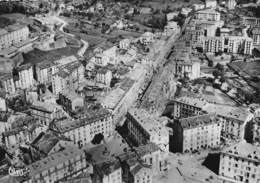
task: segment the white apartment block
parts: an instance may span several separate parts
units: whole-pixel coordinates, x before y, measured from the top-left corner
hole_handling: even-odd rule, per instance
[[[200,77],[200,62],[194,62],[190,61],[186,62],[181,61],[177,61],[176,63],[175,61],[175,73],[173,73],[180,77],[189,77],[191,79],[195,79],[199,77]]]
[[[226,3],[225,1],[226,5],[225,3],[226,7],[230,10],[236,9],[235,8],[236,4],[236,0],[226,0]]]
[[[82,82],[84,78],[85,67],[81,63],[77,62],[74,62],[69,64],[68,64],[60,69],[57,73],[53,75],[52,80],[52,87],[53,93],[57,95],[60,92],[66,89],[74,89],[74,90],[78,88],[81,81]]]
[[[89,165],[86,161],[85,152],[76,148],[69,147],[64,150],[53,154],[39,161],[37,161],[33,163],[27,167],[29,170],[29,174],[28,179],[23,182],[27,183],[44,182],[52,183],[61,181],[65,180],[70,177],[78,175],[81,173],[91,171],[92,166]]]
[[[102,108],[100,109],[88,112],[87,111],[85,115],[79,116],[78,116],[76,120],[70,119],[66,119],[58,121],[55,121],[51,129],[56,132],[60,134],[62,134],[70,139],[75,143],[73,144],[80,146],[85,145],[91,141],[97,133],[98,134],[103,134],[104,138],[106,138],[110,136],[114,130],[113,122],[112,120],[112,116],[106,109]]]
[[[59,59],[52,61],[48,61],[44,60],[36,65],[36,69],[37,81],[40,83],[46,84],[47,83],[51,83],[53,75],[59,71],[61,69],[68,64],[75,62],[79,61],[78,60],[74,55],[71,55],[71,56],[59,58]]]
[[[206,6],[206,8],[216,8],[217,6],[217,0],[205,0]]]
[[[34,102],[30,108],[31,114],[33,116],[40,121],[41,124],[44,125],[49,126],[50,122],[55,119],[59,119],[65,116],[65,112],[56,104],[43,102],[37,101],[38,102]]]
[[[230,183],[256,183],[260,182],[260,151],[259,147],[245,142],[246,141],[242,141],[230,147],[229,147],[222,151],[220,155],[219,174],[220,178],[225,182]]]
[[[18,80],[15,80],[15,85],[16,89],[27,89],[31,88],[34,84],[33,69],[34,68],[30,65],[23,65],[17,68],[18,76]]]
[[[204,41],[203,48],[204,52],[216,53],[219,52],[230,53],[239,54],[239,53],[248,55],[252,54],[253,46],[253,40],[250,38],[235,36],[230,36],[226,37],[204,37]]]
[[[4,74],[0,76],[1,89],[2,89],[8,94],[14,94],[16,91],[15,83],[14,82],[12,73],[6,73],[8,74]]]
[[[0,50],[2,50],[10,47],[14,45],[15,44],[19,43],[28,39],[29,33],[29,29],[27,26],[19,25],[18,25],[14,24],[16,25],[12,25],[5,27],[7,28],[1,29],[0,30]]]
[[[252,33],[253,35],[252,34],[253,44],[255,46],[260,46],[260,29],[258,26],[256,29],[255,27],[252,31]]]
[[[153,117],[148,112],[143,109],[130,109],[127,114],[127,119],[126,121],[128,133],[130,137],[138,146],[140,145],[144,145],[150,142],[152,142],[158,145],[163,151],[168,152],[169,150],[169,132],[167,128]]]
[[[196,19],[200,20],[213,21],[220,21],[220,13],[215,10],[211,9],[204,9],[206,10],[201,10],[197,12],[196,11],[195,18]]]
[[[185,118],[183,118],[175,121],[173,125],[173,131],[174,131],[172,143],[169,144],[173,145],[170,147],[172,152],[183,152],[187,153],[188,152],[192,152],[195,150],[199,150],[204,148],[213,147],[218,147],[220,144],[220,139],[222,124],[221,120],[215,115],[217,114],[206,114],[202,115]]]

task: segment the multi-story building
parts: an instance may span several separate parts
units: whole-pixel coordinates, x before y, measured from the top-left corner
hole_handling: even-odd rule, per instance
[[[16,89],[27,89],[32,87],[34,83],[33,72],[33,67],[29,64],[25,64],[27,65],[24,65],[17,67],[13,73],[14,80]]]
[[[172,110],[171,114],[169,115],[175,119],[187,118],[192,116],[196,116],[202,113],[202,107],[208,103],[203,99],[199,98],[194,98],[182,97],[178,99],[173,101],[168,104]]]
[[[257,28],[253,28],[252,33],[253,45],[256,46],[260,46],[260,27],[255,27]]]
[[[59,93],[59,98],[60,104],[64,107],[66,111],[71,112],[75,111],[80,108],[84,107],[84,98],[80,96],[75,92],[70,90],[64,90]]]
[[[53,75],[52,80],[52,87],[53,93],[57,95],[60,92],[66,89],[74,89],[74,90],[78,88],[81,81],[83,81],[84,77],[84,73],[85,71],[84,67],[81,63],[77,62],[73,62],[73,63],[68,64],[61,68],[57,73]]]
[[[226,7],[230,10],[236,9],[235,8],[236,4],[236,0],[226,0],[226,3],[225,1],[226,5],[225,3]]]
[[[203,148],[211,147],[215,147],[219,146],[220,143],[221,127],[222,124],[220,119],[215,115],[217,114],[205,114],[203,115],[195,116],[176,120],[173,125],[173,130],[174,132],[172,138],[172,143],[170,143],[170,150],[173,152],[192,152],[196,150],[199,150]]]
[[[127,50],[130,46],[131,40],[129,39],[122,39],[124,40],[120,40],[119,44],[119,48],[122,49],[123,49]]]
[[[130,173],[130,177],[128,181],[130,183],[152,183],[152,175],[153,177],[152,171],[149,165],[138,163],[135,164],[135,165],[131,167]]]
[[[51,130],[52,130],[67,137],[73,141],[75,145],[77,145],[80,147],[88,143],[98,134],[101,134],[106,138],[113,134],[112,133],[114,129],[113,127],[112,116],[107,109],[95,107],[92,109],[90,109],[86,110],[83,114],[79,114],[74,118],[78,118],[76,120],[70,119],[59,120],[54,122],[51,126]]]
[[[38,102],[34,102],[30,108],[31,114],[33,116],[40,121],[40,123],[44,125],[49,126],[50,122],[55,119],[59,119],[65,116],[65,112],[59,107],[56,105],[52,103],[48,103],[42,102],[36,101]]]
[[[23,41],[27,40],[29,35],[29,29],[27,26],[14,24],[6,27],[4,29],[0,29],[0,50],[11,47],[13,45]]]
[[[219,174],[220,178],[225,182],[232,183],[256,183],[260,182],[260,151],[259,147],[245,142],[246,141],[241,141],[241,142],[226,148],[226,149],[222,151],[220,155]]]
[[[120,164],[121,163],[117,160],[113,160],[111,161],[103,162],[98,164],[94,164],[93,167],[93,179],[92,177],[93,182],[108,183],[122,183],[122,170]]]
[[[104,66],[105,66],[109,63],[112,64],[116,64],[117,62],[116,56],[117,46],[114,46],[107,49],[104,49],[100,47],[96,48],[93,52],[94,52],[94,55],[90,60],[97,65]]]
[[[140,36],[139,40],[141,44],[147,45],[152,43],[153,41],[154,43],[154,34],[150,32],[146,32]]]
[[[177,23],[178,22],[173,21],[169,21],[165,27],[164,28],[164,33],[168,36],[173,35],[171,34],[176,33],[180,31],[179,27]]]
[[[106,68],[101,68],[97,70],[96,77],[96,81],[97,83],[101,83],[105,85],[108,85],[109,86],[112,79],[112,74],[111,70],[110,70]]]
[[[36,80],[40,83],[46,84],[51,83],[52,79],[52,76],[65,66],[68,64],[70,64],[78,61],[78,60],[74,55],[70,55],[70,56],[63,57],[51,58],[53,60],[43,60],[48,58],[44,58],[41,62],[37,63],[35,67],[36,75]]]
[[[209,52],[214,53],[223,52],[224,46],[224,38],[222,37],[204,37],[203,46],[204,53],[205,52]]]
[[[252,143],[258,145],[260,144],[260,117],[256,117],[254,118],[250,121],[247,123],[245,133],[245,139],[248,141],[246,142]]]
[[[24,181],[25,183],[44,182],[51,182],[49,183],[57,182],[61,181],[84,172],[92,171],[92,166],[86,162],[86,159],[84,151],[80,150],[77,148],[71,148],[69,147],[64,150],[53,154],[39,161],[37,161],[28,166],[29,172],[28,179]]]
[[[203,110],[209,113],[213,113],[214,112],[218,115],[222,122],[222,134],[221,132],[222,137],[226,138],[237,139],[244,139],[245,133],[246,124],[254,117],[254,114],[250,112],[248,108],[242,107],[229,106],[225,105],[208,104],[203,107]]]
[[[194,61],[188,60],[190,61],[183,60],[179,60],[175,62],[175,70],[174,74],[179,77],[187,77],[191,79],[195,79],[199,77],[200,77],[200,62],[196,61]]]
[[[216,8],[217,6],[217,1],[215,0],[205,0],[206,6],[206,8]]]
[[[229,36],[227,37],[204,37],[204,41],[203,48],[204,52],[216,53],[220,52],[229,53],[240,54],[238,53],[245,54],[252,54],[253,46],[253,41],[251,38],[245,37],[233,36]]]
[[[252,27],[259,26],[260,24],[260,18],[252,17],[243,17],[243,24],[247,26],[248,26],[248,25]]]
[[[0,88],[4,90],[7,94],[13,94],[17,91],[16,90],[14,82],[12,73],[4,73],[6,74],[1,74],[0,79]]]
[[[195,18],[200,20],[215,21],[220,21],[220,13],[215,10],[211,9],[204,9],[206,10],[201,10],[197,12],[196,11]]]
[[[156,144],[164,151],[168,152],[169,150],[169,132],[167,128],[162,124],[154,118],[146,111],[142,109],[130,109],[127,114],[127,119],[126,121],[128,134],[133,142],[135,142],[138,146],[140,145],[144,145],[150,142],[152,142]]]

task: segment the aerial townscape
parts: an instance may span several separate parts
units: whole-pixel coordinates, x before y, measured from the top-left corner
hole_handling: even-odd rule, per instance
[[[4,0],[0,0],[0,183],[260,183],[260,0]]]

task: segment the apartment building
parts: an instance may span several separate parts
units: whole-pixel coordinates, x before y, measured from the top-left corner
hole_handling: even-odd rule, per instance
[[[126,50],[130,47],[131,41],[130,39],[122,39],[121,41],[120,39],[119,46],[120,49],[125,49]]]
[[[228,9],[230,10],[234,10],[236,5],[236,0],[226,0],[225,4]]]
[[[85,67],[81,63],[77,62],[72,62],[74,63],[70,63],[61,68],[58,72],[53,75],[52,80],[52,87],[53,93],[57,95],[62,91],[66,89],[74,89],[74,90],[78,88],[81,81],[82,82],[84,78]]]
[[[95,163],[93,166],[93,179],[92,177],[93,182],[108,183],[123,183],[122,180],[122,169],[118,160],[110,160],[112,161],[108,161],[97,164]]]
[[[253,28],[252,33],[253,45],[256,46],[260,46],[260,27],[255,27],[257,28]]]
[[[57,104],[43,102],[37,101],[35,102],[34,102],[30,108],[31,114],[33,116],[37,119],[38,119],[40,123],[46,126],[49,126],[50,122],[55,119],[59,119],[65,116],[65,112],[59,107],[58,108]]]
[[[245,133],[246,124],[251,120],[253,119],[254,115],[255,114],[251,113],[249,109],[245,107],[239,107],[223,105],[210,104],[210,103],[203,107],[203,110],[209,113],[213,112],[217,113],[222,122],[222,131],[221,133],[222,137],[226,138],[235,139],[240,139],[240,140],[244,139]]]
[[[206,8],[216,8],[217,6],[217,1],[215,0],[205,0],[206,6]]]
[[[150,44],[154,42],[154,37],[155,37],[153,33],[149,32],[145,32],[145,33],[141,35],[139,39],[140,43],[146,45]]]
[[[64,108],[66,111],[71,112],[75,111],[80,108],[84,107],[84,98],[80,96],[75,92],[70,90],[64,90],[59,93],[59,99],[60,103]]]
[[[224,46],[224,38],[222,37],[204,37],[203,46],[204,53],[205,52],[209,52],[214,53],[223,52]]]
[[[2,90],[3,88],[3,92],[4,91],[8,94],[14,94],[16,91],[15,84],[14,82],[12,73],[3,73],[2,75],[1,73],[0,80],[0,86]]]
[[[243,23],[244,25],[253,27],[258,26],[260,25],[260,18],[252,17],[243,17]]]
[[[96,75],[96,82],[99,83],[109,86],[110,86],[110,83],[112,79],[112,74],[111,70],[110,70],[106,68],[101,68],[96,71],[97,72]]]
[[[247,123],[245,131],[245,139],[248,141],[246,142],[252,143],[258,145],[260,144],[260,117],[256,117],[254,118],[250,121]]]
[[[105,66],[109,63],[112,64],[116,64],[117,62],[116,56],[117,46],[115,46],[108,48],[108,49],[100,47],[98,47],[93,51],[94,55],[90,60],[92,62],[97,65],[104,66]]]
[[[169,150],[169,132],[167,128],[153,117],[146,111],[143,109],[129,109],[127,113],[126,118],[127,130],[131,140],[138,145],[138,146],[148,144],[146,143],[152,142],[156,144],[164,151],[168,152]]]
[[[260,182],[260,150],[258,146],[255,146],[244,141],[242,141],[238,143],[229,147],[228,147],[220,153],[219,174],[220,178],[225,182],[236,183],[256,183]]]
[[[87,110],[82,114],[78,114],[75,118],[77,119],[70,119],[58,120],[53,123],[51,127],[51,131],[52,130],[67,137],[73,141],[75,145],[77,145],[80,147],[88,143],[93,139],[95,135],[100,134],[101,134],[106,138],[110,136],[114,130],[112,119],[112,115],[109,112],[109,111],[101,107],[102,108],[96,108]]]
[[[69,147],[64,150],[53,154],[39,161],[37,161],[28,166],[29,172],[28,179],[23,182],[27,183],[42,182],[47,182],[51,183],[60,181],[65,180],[70,177],[75,176],[81,173],[91,171],[92,168],[91,165],[86,162],[85,152],[76,148]]]
[[[132,183],[152,183],[152,175],[153,177],[152,171],[149,165],[138,163],[137,164],[131,167],[130,174],[131,175],[129,181],[127,182]]]
[[[49,58],[47,61],[47,58],[43,59],[38,63],[36,64],[35,69],[37,80],[40,83],[47,84],[51,83],[52,79],[52,76],[56,73],[66,65],[72,63],[76,62],[79,60],[73,55],[69,55],[71,56],[53,58]]]
[[[4,28],[5,29],[0,29],[0,51],[4,49],[8,48],[14,45],[15,44],[19,43],[28,39],[29,35],[29,29],[27,26],[16,24],[12,25],[10,25]]]
[[[16,89],[28,89],[32,87],[34,83],[33,71],[33,67],[29,64],[25,64],[27,65],[22,65],[16,68],[15,71],[14,73],[13,71],[13,77]]]
[[[213,9],[204,9],[206,10],[201,10],[195,13],[195,19],[201,20],[214,21],[220,21],[220,13]]]
[[[175,119],[188,118],[186,117],[196,116],[202,113],[202,107],[208,103],[203,99],[199,98],[195,98],[181,97],[169,103],[168,105],[171,107],[172,111],[170,115],[172,117]]]
[[[199,77],[200,77],[200,62],[196,61],[190,61],[192,60],[187,61],[179,60],[175,62],[175,70],[174,74],[179,77],[187,77],[191,79],[195,79]]]
[[[221,120],[215,115],[217,114],[203,114],[205,115],[194,116],[175,120],[175,121],[172,128],[174,132],[171,141],[170,146],[170,150],[173,152],[191,152],[205,148],[211,147],[215,147],[219,146],[220,142],[220,139],[222,124]]]
[[[253,46],[253,41],[251,38],[235,36],[230,36],[226,37],[204,37],[204,41],[203,48],[204,52],[216,53],[220,52],[229,53],[239,54],[239,53],[248,55],[252,54]]]

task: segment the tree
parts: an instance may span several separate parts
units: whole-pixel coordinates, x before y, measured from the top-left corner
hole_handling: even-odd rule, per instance
[[[215,78],[219,78],[218,77],[223,75],[221,71],[217,70],[214,70],[213,73],[212,73]]]

